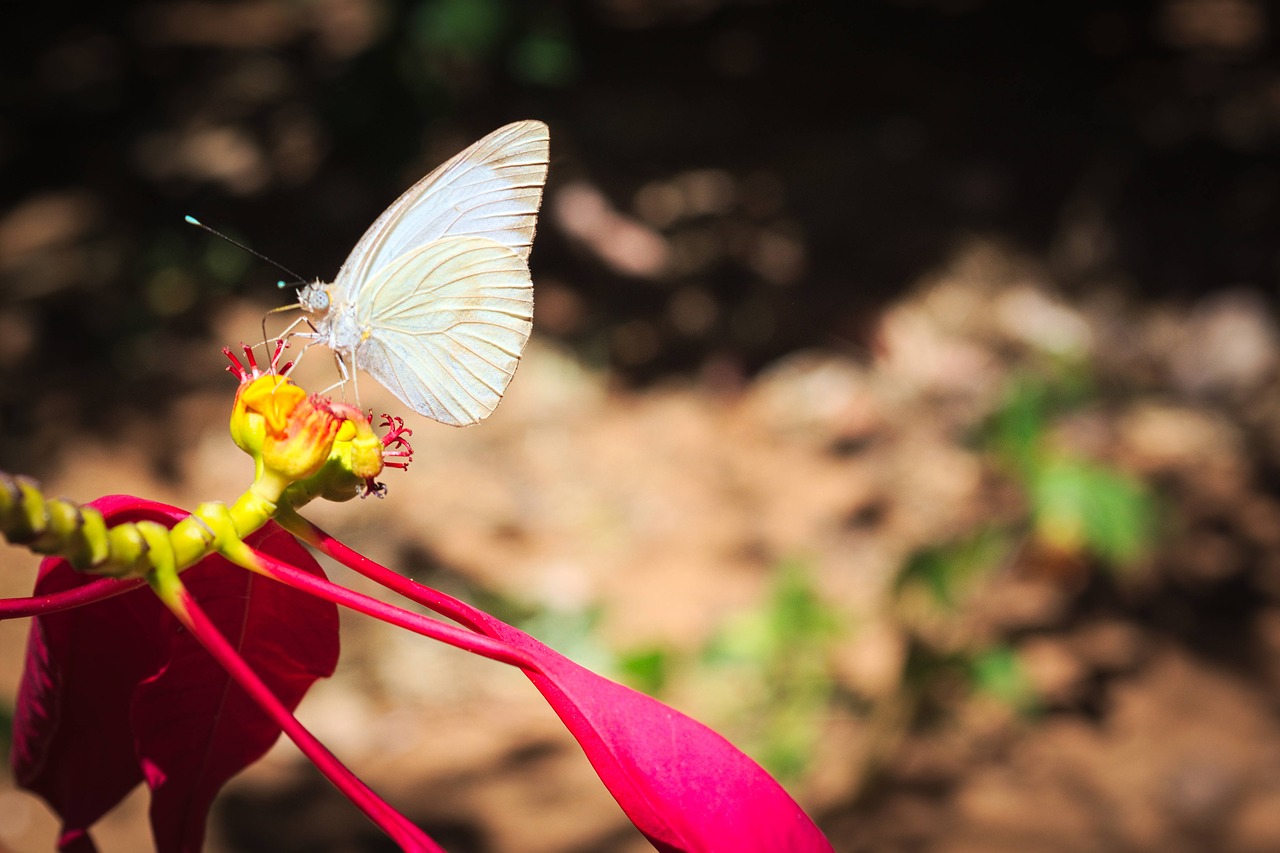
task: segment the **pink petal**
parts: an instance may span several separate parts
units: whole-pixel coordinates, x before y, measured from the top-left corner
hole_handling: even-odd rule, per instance
[[[630,818],[658,849],[666,851],[832,851],[830,843],[794,800],[767,772],[716,732],[656,700],[593,673],[514,628],[491,619],[484,623],[485,634],[504,640],[538,662],[538,671],[526,673],[576,738],[601,779]]]
[[[465,636],[452,639],[437,631],[442,639],[495,660],[520,661],[527,675],[576,738],[601,779],[638,829],[661,851],[760,851],[832,851],[830,842],[790,796],[767,772],[714,731],[660,702],[585,669],[526,634],[451,596],[418,584],[364,557],[305,521],[299,530],[333,558],[395,591],[491,639],[484,644],[468,642]],[[504,643],[505,649],[493,650],[492,639]]]
[[[64,821],[61,849],[93,851],[87,829],[142,780],[152,787],[151,818],[159,852],[200,850],[209,805],[225,781],[262,755],[278,737],[280,731],[147,590],[139,589],[89,606],[34,618],[15,720],[13,763],[18,782],[46,799]],[[336,607],[252,574],[212,556],[183,574],[184,581],[240,652],[291,709],[315,680],[333,672],[338,652]],[[111,523],[149,519],[171,525],[187,515],[174,507],[125,496],[112,496],[93,503]],[[272,525],[249,538],[250,543],[284,561],[320,575],[320,567],[292,537]],[[76,588],[95,579],[73,571],[65,561],[50,559],[41,564],[36,595]]]

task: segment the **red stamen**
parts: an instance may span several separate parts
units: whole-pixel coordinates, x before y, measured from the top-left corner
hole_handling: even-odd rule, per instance
[[[278,367],[279,360],[287,344],[284,338],[278,338],[270,360],[271,371],[281,375],[287,374],[294,362],[287,362],[283,368]]]
[[[256,360],[252,347],[245,344],[241,344],[252,372],[253,377],[256,378],[261,375]]]
[[[384,464],[394,467],[406,467],[412,456],[412,449],[406,437],[412,436],[412,429],[404,427],[403,418],[395,417],[384,413],[380,426],[389,430],[381,439],[384,446],[384,460],[388,457],[405,458],[405,463],[384,462]]]
[[[247,368],[233,353],[230,347],[224,347],[223,352],[232,363],[225,369],[236,377],[241,383],[259,378],[263,373],[257,362],[253,346],[241,343],[241,347],[247,364]],[[288,362],[281,368],[278,363],[283,351],[287,345],[283,339],[277,339],[275,348],[270,357],[268,372],[279,375],[286,375],[293,366],[293,361]]]
[[[244,382],[248,374],[244,366],[235,356],[230,347],[223,347],[223,351],[232,364],[227,366],[226,370],[234,375],[240,382]]]

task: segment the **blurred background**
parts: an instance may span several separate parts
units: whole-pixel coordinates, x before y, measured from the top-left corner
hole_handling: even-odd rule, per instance
[[[504,404],[483,426],[456,431],[413,416],[415,465],[387,476],[387,500],[308,508],[309,515],[382,563],[483,605],[581,661],[708,722],[771,769],[826,829],[838,850],[1280,850],[1280,409],[1276,313],[1280,267],[1280,46],[1275,7],[1260,0],[1169,0],[1036,4],[974,0],[867,0],[857,3],[750,0],[160,0],[96,5],[6,4],[0,51],[0,465],[80,500],[123,491],[184,505],[235,498],[253,473],[224,432],[234,387],[220,347],[260,340],[263,313],[293,299],[275,267],[182,221],[190,213],[308,279],[330,279],[366,227],[406,187],[464,146],[508,121],[536,117],[551,125],[552,164],[532,262],[536,297],[535,336]],[[454,852],[644,850],[574,744],[518,673],[345,615],[343,664],[305,700],[299,716],[362,776]],[[210,851],[377,851],[391,848],[285,744],[231,785],[211,817]],[[41,804],[0,778],[0,850],[51,850],[56,824]],[[145,796],[136,796],[100,825],[104,850],[146,850]],[[11,716],[26,626],[0,623],[0,714]],[[9,548],[0,595],[27,594],[36,561]],[[396,400],[363,382],[364,403],[403,414]],[[311,359],[315,389],[332,381],[326,358]]]

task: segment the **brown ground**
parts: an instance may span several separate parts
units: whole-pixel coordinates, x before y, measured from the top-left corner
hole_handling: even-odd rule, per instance
[[[665,649],[670,668],[663,697],[764,754],[793,731],[801,759],[787,783],[842,850],[1280,850],[1280,561],[1280,507],[1270,490],[1277,454],[1277,330],[1248,292],[1224,295],[1191,307],[1132,308],[1115,300],[1059,302],[1037,266],[994,244],[973,240],[880,318],[875,351],[859,361],[816,350],[788,356],[742,388],[715,375],[628,392],[548,343],[535,340],[506,401],[485,426],[456,431],[417,421],[412,469],[389,475],[387,500],[315,507],[308,515],[371,556],[432,584],[481,600],[595,667],[610,670],[633,651]],[[343,618],[343,664],[305,700],[300,715],[350,766],[456,852],[645,850],[535,691],[514,672],[357,617]],[[1026,497],[977,436],[1015,375],[1067,358],[1092,362],[1095,386],[1084,404],[1053,420],[1046,442],[1149,482],[1163,506],[1156,546],[1124,571],[1028,528]],[[232,383],[181,399],[164,424],[137,415],[116,437],[65,435],[66,455],[43,478],[51,491],[82,499],[122,490],[184,505],[236,496],[249,472],[224,432]],[[212,821],[211,851],[380,850],[388,846],[284,744],[230,786]],[[798,679],[771,668],[787,635],[737,667],[717,665],[702,651],[768,618],[777,580],[791,566],[833,627],[796,639]],[[904,592],[902,569],[920,549],[958,540],[994,521],[1018,532],[1014,549],[961,582],[952,607],[939,609]],[[5,784],[0,790],[0,847],[20,853],[49,849],[55,826],[41,805]],[[1009,649],[1022,691],[1002,694],[962,667],[940,665],[994,648]],[[104,850],[143,850],[145,799],[135,797],[100,827]],[[12,702],[24,626],[0,624],[0,703]],[[236,304],[217,321],[224,340],[251,335],[260,308]],[[17,596],[29,589],[32,561],[9,551],[0,593]],[[365,403],[395,411],[394,401],[369,390]],[[220,357],[212,345],[198,357],[212,374]]]

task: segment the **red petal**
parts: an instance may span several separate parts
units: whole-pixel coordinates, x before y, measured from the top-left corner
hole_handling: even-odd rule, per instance
[[[280,731],[146,589],[140,589],[93,605],[34,618],[15,718],[13,764],[19,783],[44,797],[64,820],[63,849],[93,850],[86,830],[144,778],[153,789],[151,815],[158,852],[200,850],[208,807],[226,780],[261,756],[275,741]],[[183,573],[184,582],[228,638],[287,706],[293,709],[316,678],[331,674],[338,656],[338,626],[335,606],[235,567],[219,557],[210,557]],[[171,525],[187,515],[181,510],[137,498],[112,496],[94,502],[110,523],[148,519]],[[317,574],[323,574],[311,555],[290,536],[272,525],[248,539],[260,550]],[[42,563],[35,593],[45,594],[75,587],[94,580],[71,569],[65,561],[50,559]]]
[[[301,527],[318,547],[352,569],[486,637],[506,645],[511,652],[468,642],[465,636],[441,639],[484,656],[519,664],[578,741],[599,776],[637,828],[663,851],[734,851],[738,853],[832,851],[829,841],[781,786],[756,763],[710,729],[654,699],[606,679],[578,665],[528,635],[459,600],[397,574],[354,551],[305,521]]]
[[[593,673],[518,630],[492,619],[485,621],[484,632],[517,647],[538,662],[540,671],[526,673],[582,746],[598,775],[630,818],[658,849],[668,851],[832,851],[829,841],[790,796],[767,772],[716,732],[656,700]]]

